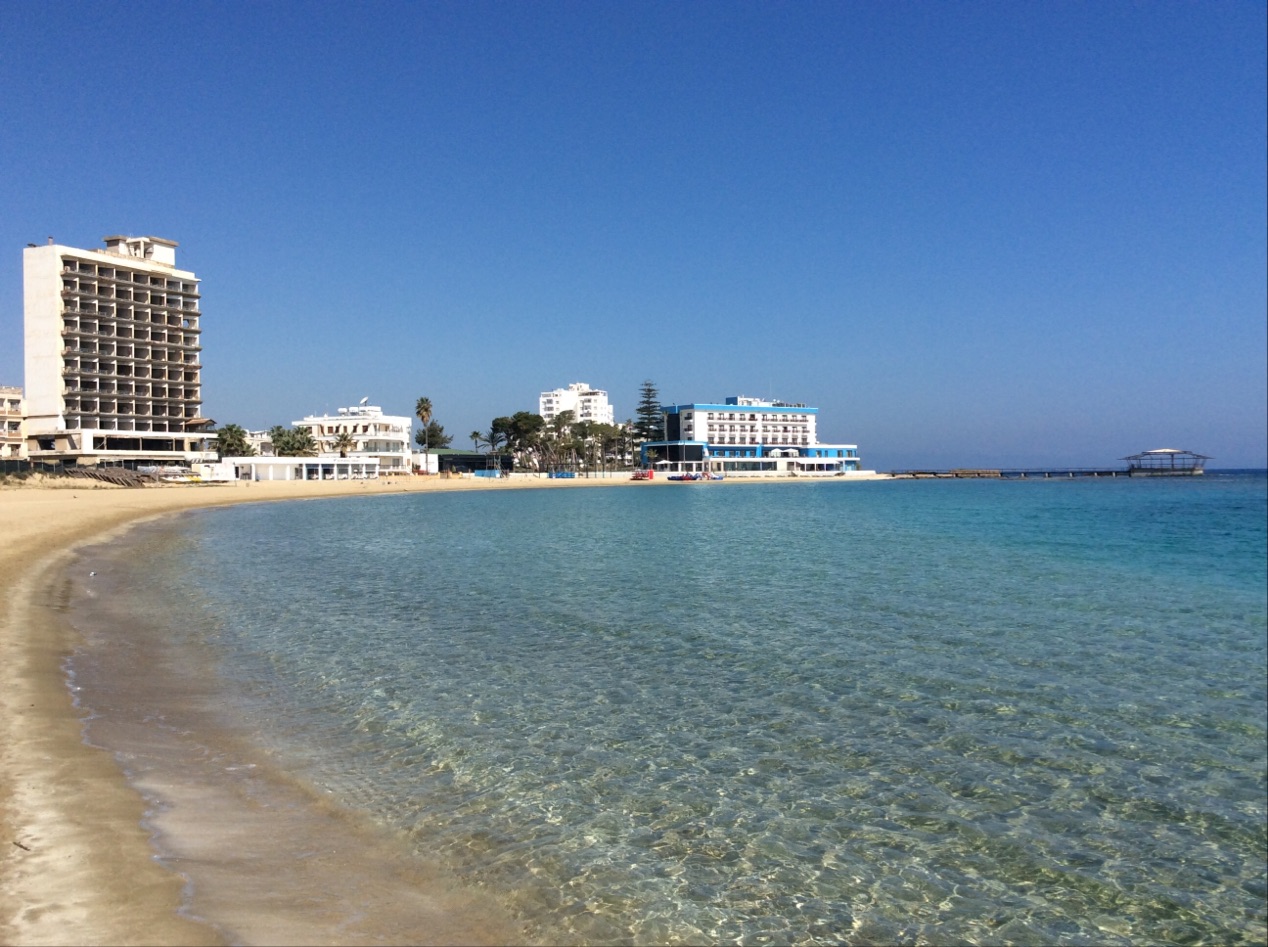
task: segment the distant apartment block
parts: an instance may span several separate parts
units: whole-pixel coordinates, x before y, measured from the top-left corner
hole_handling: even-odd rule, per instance
[[[21,387],[0,386],[0,459],[20,459],[26,456],[23,428],[23,399]]]
[[[365,458],[371,456],[376,457],[380,474],[408,474],[412,472],[412,453],[410,443],[413,417],[384,415],[382,407],[362,404],[356,406],[339,408],[336,415],[309,416],[293,423],[293,427],[309,429],[322,455],[336,455],[340,453],[337,445],[340,435],[347,434],[353,446],[347,451],[349,457]]]
[[[213,422],[201,417],[200,310],[199,282],[195,274],[175,268],[176,242],[153,237],[108,236],[103,249],[89,250],[54,244],[28,246],[24,252],[24,305],[26,441],[31,459],[55,459],[89,463],[137,460],[180,462],[214,459],[216,453],[206,451],[206,430]]]
[[[573,411],[576,421],[585,421],[608,424],[614,424],[614,410],[608,401],[607,391],[592,389],[586,382],[571,383],[568,387],[540,393],[539,402],[539,413],[548,423],[564,411]]]

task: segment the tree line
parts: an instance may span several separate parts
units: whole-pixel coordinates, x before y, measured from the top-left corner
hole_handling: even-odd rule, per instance
[[[476,450],[485,449],[491,454],[510,453],[518,468],[539,472],[580,468],[601,471],[628,467],[634,463],[635,454],[641,444],[662,438],[663,430],[658,392],[654,383],[648,379],[641,387],[635,420],[628,420],[623,424],[610,424],[577,419],[574,411],[563,411],[548,421],[539,414],[523,411],[493,419],[487,431],[472,431],[469,436]]]

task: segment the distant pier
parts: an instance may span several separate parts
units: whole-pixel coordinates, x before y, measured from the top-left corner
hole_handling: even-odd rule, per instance
[[[978,468],[957,468],[938,470],[911,469],[888,471],[890,477],[913,479],[1058,479],[1181,476],[1202,476],[1205,461],[1212,458],[1187,450],[1171,449],[1157,449],[1126,457],[1127,466],[1115,468],[1087,468],[1083,467],[1006,469]]]
[[[914,479],[1061,479],[1113,477],[1129,477],[1133,472],[1128,468],[1061,468],[1039,469],[980,469],[964,468],[943,470],[897,470],[888,472],[891,477]]]

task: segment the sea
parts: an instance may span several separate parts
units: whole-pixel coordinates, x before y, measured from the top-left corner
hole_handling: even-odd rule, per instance
[[[247,505],[196,512],[133,531],[111,567],[114,584],[179,653],[196,654],[217,695],[218,715],[313,795],[357,813],[456,880],[492,895],[536,942],[590,944],[1264,944],[1268,862],[1268,480],[1263,472],[1213,472],[1194,478],[643,484],[613,488],[440,492]],[[96,639],[70,660],[80,703],[95,715],[91,670],[110,641]]]

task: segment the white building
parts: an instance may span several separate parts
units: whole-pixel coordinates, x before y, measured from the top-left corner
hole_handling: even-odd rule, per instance
[[[372,456],[377,458],[379,474],[411,474],[412,451],[410,446],[413,418],[402,416],[386,416],[380,406],[363,405],[339,408],[336,415],[310,416],[292,423],[295,428],[308,428],[317,444],[320,454],[337,456],[340,452],[335,445],[340,435],[346,433],[351,437],[354,445],[347,457],[361,459]]]
[[[588,384],[579,382],[570,384],[566,389],[556,389],[552,391],[542,392],[539,398],[539,413],[548,423],[564,411],[573,411],[576,421],[588,421],[596,423],[614,424],[614,410],[608,401],[607,391],[591,389]]]
[[[247,443],[254,452],[254,456],[269,457],[274,456],[274,451],[271,432],[267,430],[261,431],[246,431]]]
[[[210,481],[242,480],[253,481],[267,481],[375,479],[379,474],[378,458],[370,454],[359,457],[351,456],[347,458],[331,457],[226,457],[217,463],[195,465],[194,470],[202,479]]]
[[[215,459],[204,432],[212,422],[201,417],[200,312],[199,281],[192,272],[175,269],[176,242],[153,237],[108,236],[103,250],[84,250],[61,245],[29,246],[24,250],[24,308],[26,439],[30,458],[85,462],[143,460],[167,463]]]
[[[663,440],[644,443],[641,448],[641,464],[671,473],[692,474],[712,473],[727,476],[830,476],[861,473],[857,444],[820,444],[817,435],[817,408],[798,403],[734,396],[721,403],[696,403],[662,406]]]
[[[0,386],[0,459],[20,459],[26,456],[23,428],[23,400],[21,387]]]

